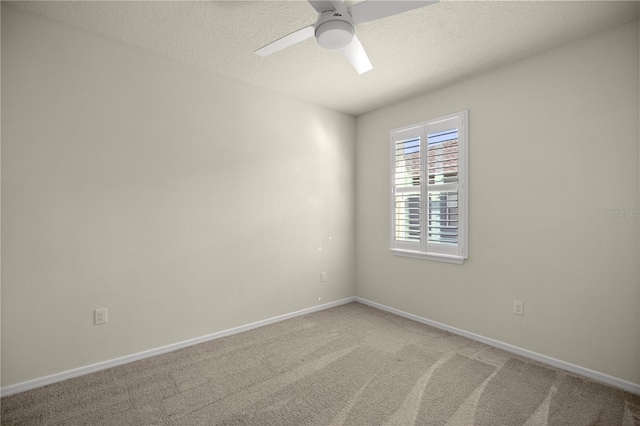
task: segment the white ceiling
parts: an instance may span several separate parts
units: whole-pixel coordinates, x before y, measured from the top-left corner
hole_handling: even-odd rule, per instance
[[[101,1],[41,2],[29,1],[11,2],[14,6],[87,30],[260,86],[354,115],[358,115],[396,101],[439,88],[471,75],[517,60],[562,44],[630,21],[638,17],[640,2],[634,1],[445,1],[395,16],[357,26],[357,33],[374,67],[372,71],[359,76],[340,53],[321,49],[313,38],[265,58],[254,55],[254,50],[284,35],[315,22],[317,12],[305,1],[195,1]]]

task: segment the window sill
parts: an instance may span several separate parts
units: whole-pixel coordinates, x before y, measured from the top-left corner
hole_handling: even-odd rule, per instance
[[[458,256],[446,255],[431,253],[427,253],[405,250],[395,249],[391,249],[392,253],[397,256],[416,258],[420,259],[436,261],[458,264],[462,264],[466,258]]]

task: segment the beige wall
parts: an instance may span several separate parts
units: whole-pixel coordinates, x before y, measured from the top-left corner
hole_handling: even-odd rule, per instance
[[[447,88],[358,117],[356,169],[357,173],[356,241],[357,295],[372,301],[633,382],[639,382],[639,237],[638,217],[606,217],[605,210],[639,209],[639,99],[639,50],[638,21],[628,24],[462,81]],[[393,256],[389,249],[389,130],[465,109],[469,109],[469,173],[470,237],[469,258],[462,266]],[[521,317],[511,314],[513,299],[524,301],[525,315]]]
[[[78,30],[2,5],[2,387],[16,383],[204,335],[354,295],[354,186],[355,118],[301,102]],[[108,307],[109,324],[92,326],[94,308]],[[319,271],[327,271],[327,283],[319,283]]]
[[[640,341],[639,229],[637,217],[606,217],[603,211],[639,208],[639,23],[626,25],[460,82],[451,87],[364,115],[355,122],[353,118],[250,86],[144,51],[2,6],[2,293],[2,387],[355,295],[568,362],[639,383]],[[394,257],[389,250],[388,130],[463,109],[470,110],[470,258],[462,266]],[[109,307],[109,324],[92,326],[92,309]],[[512,299],[525,301],[525,317],[511,315]],[[328,283],[319,284],[319,271],[328,271]],[[357,163],[353,153],[357,130]]]

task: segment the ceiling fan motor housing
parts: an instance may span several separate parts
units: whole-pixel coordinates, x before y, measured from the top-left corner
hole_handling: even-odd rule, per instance
[[[351,17],[348,13],[342,14],[335,11],[328,11],[321,14],[316,24],[315,31],[316,38],[319,45],[327,49],[334,50],[342,49],[350,44],[355,34],[355,29]]]

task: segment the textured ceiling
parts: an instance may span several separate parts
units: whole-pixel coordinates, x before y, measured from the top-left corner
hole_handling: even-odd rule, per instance
[[[372,71],[359,76],[341,54],[321,49],[313,38],[265,58],[254,55],[254,50],[288,33],[315,22],[317,12],[305,1],[185,1],[76,1],[10,2],[15,6],[84,29],[257,85],[354,115],[358,115],[390,103],[444,86],[466,77],[531,55],[559,45],[630,21],[638,17],[638,1],[445,1],[395,16],[357,26],[357,33],[374,67]]]

